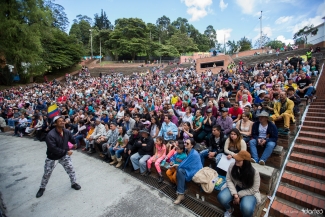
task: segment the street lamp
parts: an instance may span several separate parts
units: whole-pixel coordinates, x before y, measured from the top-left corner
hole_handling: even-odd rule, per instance
[[[93,60],[93,52],[92,39],[92,29],[89,29],[91,38],[91,57]]]

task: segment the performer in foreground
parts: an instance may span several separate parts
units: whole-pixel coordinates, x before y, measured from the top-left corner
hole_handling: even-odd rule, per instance
[[[47,157],[45,161],[44,172],[39,191],[37,192],[36,197],[38,198],[42,196],[45,190],[46,186],[55,167],[55,161],[57,160],[63,166],[65,170],[68,174],[70,178],[71,183],[71,187],[76,190],[80,190],[81,186],[76,183],[76,178],[70,155],[71,156],[73,152],[69,149],[68,142],[75,144],[75,141],[70,131],[65,129],[64,128],[65,124],[64,120],[61,116],[57,116],[53,118],[53,123],[55,126],[55,128],[51,130],[48,134],[46,138],[47,150]]]

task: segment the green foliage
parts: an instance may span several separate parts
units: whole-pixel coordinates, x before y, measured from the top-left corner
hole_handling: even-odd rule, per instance
[[[172,45],[175,47],[180,54],[188,52],[192,52],[199,51],[198,47],[197,46],[194,42],[192,38],[188,37],[188,35],[179,31],[178,31],[168,40],[167,44]]]
[[[115,21],[115,26],[114,31],[111,32],[109,40],[105,44],[109,50],[110,49],[115,60],[118,60],[118,55],[123,54],[131,54],[133,61],[137,53],[142,52],[147,50],[147,44],[149,39],[148,34],[148,30],[146,25],[141,19],[135,18],[123,18]]]
[[[7,0],[0,6],[0,26],[1,30],[0,39],[0,50],[5,59],[7,64],[14,65],[15,71],[19,74],[22,81],[28,81],[31,76],[41,75],[47,70],[53,67],[67,67],[80,61],[82,54],[82,50],[77,42],[76,36],[68,36],[64,31],[68,25],[68,21],[63,7],[50,1],[36,0],[27,0],[21,1],[11,0]],[[10,79],[5,82],[10,83]]]
[[[98,28],[99,30],[106,29],[113,29],[113,26],[107,17],[106,12],[103,11],[103,9],[102,8],[101,13],[100,17],[97,13],[94,15],[94,22],[95,20],[94,26]]]
[[[204,32],[204,36],[205,34],[209,39],[209,44],[210,48],[211,48],[215,47],[217,43],[217,38],[216,40],[217,34],[216,36],[216,31],[212,25],[209,25]]]
[[[258,48],[268,46],[269,41],[270,43],[270,38],[266,36],[268,35],[265,34],[263,35],[262,36],[262,37],[256,40],[254,47]]]
[[[271,47],[273,49],[279,49],[285,46],[285,45],[282,41],[276,40],[272,40],[274,41],[269,41],[266,45],[267,47]]]
[[[252,44],[251,40],[247,39],[244,35],[244,37],[240,39],[237,43],[240,47],[240,51],[239,49],[240,53],[242,51],[250,50],[252,48]]]
[[[296,41],[300,41],[297,39],[303,39],[303,40],[305,44],[309,43],[307,41],[307,36],[310,35],[316,35],[318,31],[318,28],[317,28],[312,25],[308,26],[306,26],[304,27],[294,34],[293,39]]]

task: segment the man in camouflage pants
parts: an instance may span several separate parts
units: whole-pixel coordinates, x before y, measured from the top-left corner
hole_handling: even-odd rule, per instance
[[[60,163],[68,174],[70,178],[71,183],[71,187],[77,190],[81,189],[80,185],[76,183],[76,178],[70,155],[71,156],[73,152],[69,149],[68,142],[75,144],[75,141],[70,131],[65,129],[64,128],[65,123],[63,118],[57,115],[53,120],[55,128],[51,130],[48,134],[46,138],[47,150],[47,157],[45,161],[44,172],[39,191],[37,193],[36,197],[38,198],[42,196],[45,190],[46,186],[55,167],[55,162],[57,159],[59,164]]]

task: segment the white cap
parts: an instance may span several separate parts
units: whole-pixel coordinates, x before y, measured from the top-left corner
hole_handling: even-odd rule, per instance
[[[57,122],[55,121],[58,120],[59,118],[63,118],[60,116],[55,116],[53,119],[53,123]]]

